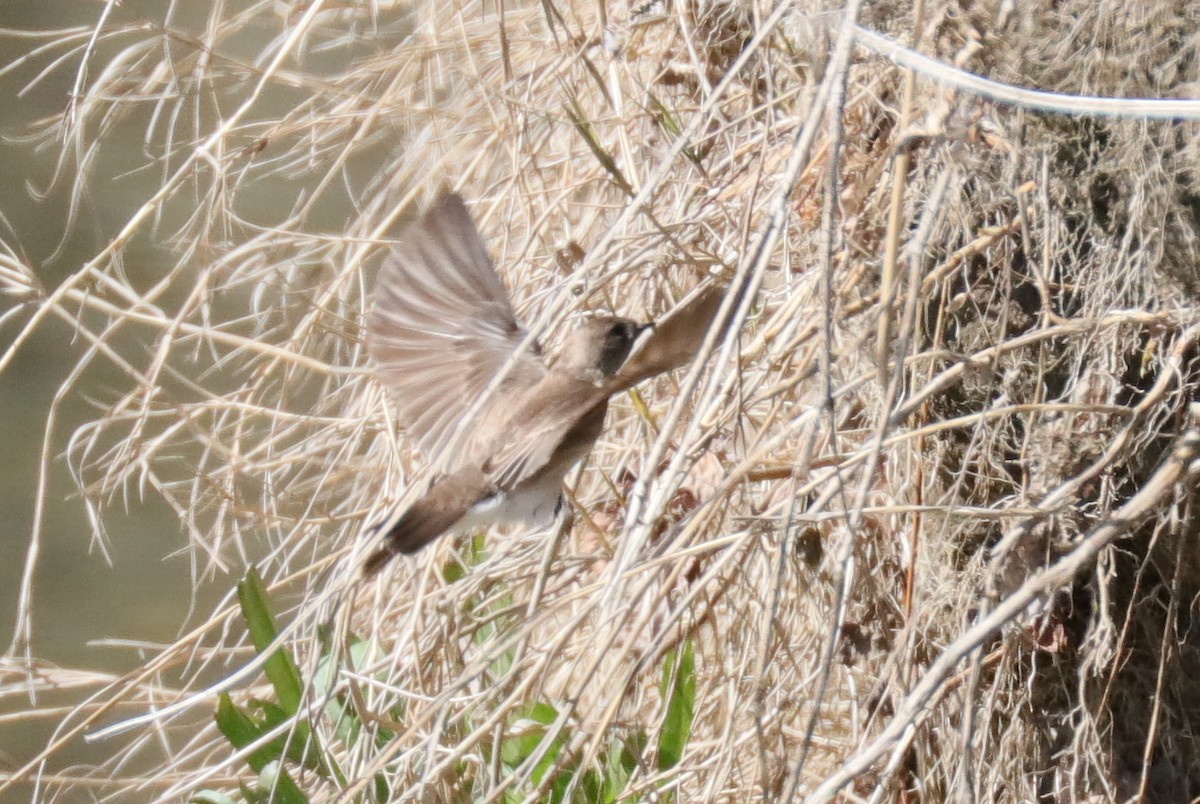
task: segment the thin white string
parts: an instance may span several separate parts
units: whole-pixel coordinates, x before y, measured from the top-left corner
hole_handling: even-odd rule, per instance
[[[860,26],[855,26],[855,42],[896,64],[942,84],[976,94],[996,102],[1033,110],[1083,116],[1106,116],[1145,119],[1200,120],[1200,99],[1152,99],[1073,95],[1024,88],[987,79],[916,52],[887,37]]]

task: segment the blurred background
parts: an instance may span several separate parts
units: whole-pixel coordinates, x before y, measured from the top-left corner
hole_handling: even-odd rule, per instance
[[[64,730],[36,790],[9,788],[11,800],[178,800],[211,788],[220,802],[279,779],[214,712],[213,679],[229,679],[228,720],[267,741],[273,728],[313,738],[314,756],[266,752],[319,801],[372,785],[377,800],[545,800],[548,787],[602,786],[623,800],[781,800],[819,790],[877,800],[1190,800],[1200,793],[1200,619],[1200,530],[1188,495],[1164,494],[1131,534],[1069,579],[1045,569],[1089,540],[1154,478],[1200,396],[1200,187],[1196,123],[1061,115],[987,102],[940,80],[950,64],[1008,84],[1086,96],[1196,98],[1200,26],[1191,6],[1094,2],[866,4],[859,24],[939,59],[939,78],[913,76],[879,53],[856,50],[842,74],[831,69],[829,39],[840,3],[756,0],[288,3],[5,3],[0,9],[0,355],[1,513],[0,786]],[[523,320],[545,333],[584,306],[655,317],[700,282],[741,280],[758,289],[717,357],[688,380],[664,376],[639,399],[614,399],[606,432],[572,491],[578,526],[550,551],[536,533],[441,544],[364,585],[349,549],[423,465],[391,431],[359,329],[374,261],[394,226],[448,183],[467,197]],[[252,564],[268,593],[297,669],[282,681],[240,671],[258,656],[233,587]],[[1045,585],[980,640],[974,626],[1033,579]],[[152,712],[151,722],[96,746],[74,734]],[[325,708],[333,695],[354,698],[351,714]]]
[[[175,339],[147,407],[150,436],[166,462],[142,474],[139,458],[85,427],[100,418],[137,428],[138,403],[128,404],[162,346],[163,323],[198,292],[228,333],[241,340],[290,336],[311,308],[311,292],[332,260],[323,255],[297,260],[272,230],[293,223],[306,243],[335,241],[357,214],[349,185],[366,180],[389,186],[369,145],[341,163],[341,180],[319,188],[303,158],[252,182],[219,182],[216,215],[203,168],[182,173],[172,195],[122,239],[122,231],[219,122],[250,94],[262,73],[261,54],[280,45],[279,32],[304,11],[285,4],[234,2],[220,7],[148,0],[105,5],[14,2],[0,6],[0,240],[7,290],[0,297],[0,391],[0,431],[7,449],[0,465],[0,635],[7,650],[4,693],[0,698],[0,773],[21,768],[58,739],[75,713],[94,710],[88,698],[129,678],[196,626],[229,627],[212,613],[233,598],[238,579],[283,540],[300,517],[271,509],[275,501],[311,513],[313,494],[301,483],[238,493],[207,474],[194,432],[157,430],[164,414],[183,411],[186,397],[201,410],[190,421],[205,429],[204,403],[247,382],[253,361]],[[134,779],[163,756],[159,746],[126,734],[90,744],[76,734],[56,745],[41,774],[55,800],[92,800],[90,772],[127,748],[119,773]],[[260,153],[262,129],[297,109],[296,75],[284,69],[280,80],[258,89],[251,112],[243,114],[230,160],[236,168]],[[303,75],[313,77],[376,52],[380,3],[346,11],[351,33],[333,45],[316,40],[303,57]],[[271,386],[301,431],[322,406],[312,395],[340,408],[345,398],[293,378]],[[160,665],[149,684],[177,689],[219,678],[202,650]],[[37,292],[51,293],[73,277],[69,308],[84,328],[67,320],[37,319]],[[235,539],[204,541],[206,506],[188,502],[196,492],[237,521]],[[127,319],[118,325],[99,311],[114,297],[139,309],[135,294],[145,295],[144,309],[159,317],[150,327]],[[151,71],[152,103],[121,102],[145,89],[134,70],[160,55],[172,60],[173,76]],[[72,106],[78,87],[100,87],[117,114]],[[145,700],[117,705],[97,721],[105,725],[143,714],[154,705]],[[228,22],[216,56],[201,44],[211,13]],[[338,311],[334,338],[355,347],[357,314]],[[193,710],[182,733],[215,726],[207,703]],[[105,298],[108,278],[83,272],[101,254],[102,271],[119,278],[117,296]],[[47,793],[22,782],[0,800],[39,798]],[[250,276],[222,285],[222,255]],[[78,489],[82,482],[104,511],[89,510]],[[251,257],[238,250],[257,233],[259,253]],[[277,592],[271,601],[281,609],[299,595]],[[106,468],[118,466],[122,481],[106,486]],[[73,479],[70,467],[83,463],[95,473]],[[19,285],[28,278],[41,289],[24,295]],[[206,233],[194,239],[178,235],[189,226]],[[260,513],[280,529],[272,541]],[[243,661],[235,646],[220,661]],[[277,438],[306,442],[290,430]]]
[[[110,361],[94,361],[55,405],[55,398],[88,345],[67,323],[60,321],[35,328],[0,375],[0,514],[0,638],[7,647],[15,638],[22,580],[35,531],[39,547],[34,570],[31,647],[34,658],[66,668],[85,668],[98,674],[121,674],[139,665],[145,656],[141,647],[174,640],[196,616],[205,616],[230,583],[194,585],[179,518],[154,494],[128,499],[128,514],[106,517],[107,544],[94,543],[84,507],[63,456],[70,435],[112,398],[111,389],[121,376]],[[39,77],[47,61],[30,55],[43,41],[38,31],[94,25],[103,6],[89,3],[52,3],[18,0],[0,4],[0,93],[4,111],[0,119],[0,237],[51,288],[95,254],[158,186],[160,176],[152,172],[128,173],[143,162],[144,130],[128,121],[106,134],[78,209],[70,207],[74,174],[56,171],[60,144],[40,133],[39,122],[63,111],[70,99],[75,70],[59,68]],[[0,703],[0,768],[21,766],[46,744],[60,714],[54,707],[78,696],[69,691],[61,696],[6,696]],[[139,241],[129,250],[123,270],[138,285],[150,285],[170,263],[162,251]],[[53,765],[60,768],[106,756],[112,751],[75,740]],[[0,324],[0,352],[8,352],[29,316],[15,314]],[[34,706],[48,710],[44,719],[10,718],[16,711]],[[162,3],[124,3],[118,14],[135,15]],[[136,331],[122,334],[119,346],[138,352]],[[35,508],[39,482],[46,483],[45,510]],[[15,307],[14,299],[0,294],[0,316]],[[21,792],[9,800],[28,800]]]

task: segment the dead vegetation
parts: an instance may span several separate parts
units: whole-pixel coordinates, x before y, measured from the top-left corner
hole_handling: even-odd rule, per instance
[[[120,800],[230,794],[269,775],[252,760],[276,738],[310,750],[303,760],[273,749],[306,800],[334,800],[338,790],[408,800],[654,799],[737,801],[842,795],[849,800],[1184,800],[1200,795],[1200,655],[1190,627],[1200,582],[1187,431],[1197,378],[1198,124],[1118,115],[1072,116],[986,101],[837,40],[843,18],[802,3],[600,5],[555,1],[517,5],[235,3],[148,19],[118,8],[91,27],[30,43],[51,71],[78,70],[73,102],[40,132],[84,195],[105,176],[102,156],[118,135],[146,141],[140,168],[160,177],[156,189],[84,267],[45,289],[12,250],[0,255],[0,282],[23,303],[3,324],[28,329],[57,316],[128,379],[93,422],[61,444],[102,534],[106,509],[138,494],[159,495],[178,511],[200,575],[237,579],[254,563],[281,624],[278,639],[254,652],[235,599],[127,678],[93,678],[36,762],[0,778],[0,789],[41,777],[43,790]],[[365,359],[361,327],[374,265],[396,225],[448,184],[467,196],[523,318],[552,341],[573,312],[594,306],[651,317],[709,277],[746,290],[736,332],[693,368],[614,401],[606,433],[571,489],[575,525],[559,539],[526,532],[441,543],[368,585],[356,579],[368,524],[420,489],[425,464],[394,431]],[[940,61],[1003,82],[1071,95],[1188,99],[1200,84],[1196,14],[1188,5],[1068,2],[1012,8],[1004,3],[865,4],[858,22]],[[212,720],[220,691],[236,706],[282,694],[262,665],[277,647],[294,656],[303,695],[261,740],[235,746]],[[58,774],[55,751],[118,720],[126,723],[105,764]],[[19,635],[2,668],[13,695],[49,681]],[[122,263],[133,246],[168,253],[169,271],[131,281]],[[158,772],[122,775],[126,763]]]

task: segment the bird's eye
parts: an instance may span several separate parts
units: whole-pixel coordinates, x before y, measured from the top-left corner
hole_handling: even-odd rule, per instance
[[[628,356],[634,339],[635,327],[628,322],[621,321],[611,324],[605,333],[604,342],[600,359],[600,370],[606,375],[610,375],[618,369]]]

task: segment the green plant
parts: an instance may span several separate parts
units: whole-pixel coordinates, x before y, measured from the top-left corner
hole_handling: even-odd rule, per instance
[[[252,803],[269,800],[283,804],[305,804],[310,800],[296,782],[288,766],[303,772],[308,771],[344,786],[344,775],[321,745],[309,722],[298,717],[305,687],[298,665],[290,653],[278,647],[265,656],[262,668],[275,694],[275,700],[251,698],[245,706],[238,706],[228,693],[221,693],[214,717],[221,733],[236,750],[258,745],[246,755],[246,763],[257,775],[255,786],[239,785],[241,800]],[[323,652],[312,681],[315,694],[329,697],[323,713],[331,721],[336,738],[346,746],[355,745],[363,730],[363,724],[346,696],[333,693],[337,655],[330,634],[324,630],[320,633]],[[255,650],[262,656],[275,641],[279,634],[271,609],[268,594],[258,573],[252,568],[238,585],[238,598],[241,612]],[[368,645],[351,634],[346,655],[352,667],[363,667],[369,659]],[[192,801],[214,804],[237,801],[225,793],[206,789],[194,795]],[[381,776],[375,779],[375,793],[380,800],[388,800],[387,787]],[[393,737],[390,732],[379,729],[375,738],[382,744]]]

